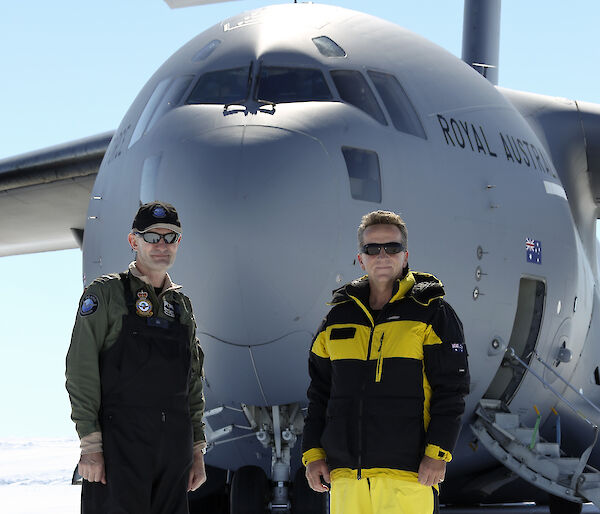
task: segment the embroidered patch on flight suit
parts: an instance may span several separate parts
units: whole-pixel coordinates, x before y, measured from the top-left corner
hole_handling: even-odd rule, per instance
[[[152,304],[148,298],[148,292],[141,290],[137,292],[138,299],[135,304],[136,308],[136,311],[139,316],[148,317],[153,315],[152,307],[153,308]]]
[[[92,314],[97,310],[98,306],[98,299],[95,295],[89,294],[84,297],[81,303],[79,314],[82,316],[86,316]]]
[[[174,306],[165,299],[163,299],[163,304],[164,312],[166,316],[174,318],[175,316],[175,311]]]

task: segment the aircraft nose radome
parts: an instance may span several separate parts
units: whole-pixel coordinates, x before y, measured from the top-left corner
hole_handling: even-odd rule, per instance
[[[317,139],[299,133],[273,127],[255,126],[236,126],[214,131],[184,142],[164,156],[160,172],[169,175],[168,187],[180,210],[184,234],[183,245],[178,256],[179,270],[194,270],[191,275],[177,277],[192,295],[199,329],[226,341],[244,345],[256,345],[282,337],[300,328],[301,320],[314,305],[323,289],[331,290],[334,255],[338,237],[338,189],[329,156]]]

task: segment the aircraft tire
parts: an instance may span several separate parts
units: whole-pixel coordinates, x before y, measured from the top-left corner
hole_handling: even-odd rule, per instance
[[[302,465],[296,472],[293,484],[292,495],[292,514],[328,514],[329,512],[327,500],[329,496],[325,493],[318,493],[312,490],[309,486],[305,476],[304,468]]]
[[[583,505],[580,503],[571,502],[561,497],[549,495],[549,508],[550,514],[581,514]]]
[[[269,491],[269,482],[263,469],[257,466],[243,466],[234,473],[230,490],[230,514],[263,514],[267,506]]]

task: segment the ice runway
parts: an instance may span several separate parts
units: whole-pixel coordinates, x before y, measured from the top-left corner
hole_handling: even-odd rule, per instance
[[[79,448],[78,441],[74,439],[13,439],[0,440],[0,512],[6,514],[78,514],[81,487],[70,485],[73,470],[79,456]],[[513,505],[509,506],[491,506],[466,508],[441,508],[442,514],[548,514],[548,508],[531,505]],[[588,504],[583,506],[583,513],[590,514],[600,512],[594,505]]]
[[[549,510],[548,507],[540,507],[533,505],[513,505],[509,506],[495,506],[475,507],[467,509],[459,508],[441,508],[441,513],[446,514],[521,514],[548,514]],[[588,514],[592,514],[600,513],[600,510],[592,504],[587,504],[583,506],[582,512]]]
[[[0,511],[5,514],[77,514],[79,510],[79,500],[81,488],[70,485],[73,470],[79,456],[79,442],[74,439],[26,439],[12,438],[0,440]]]

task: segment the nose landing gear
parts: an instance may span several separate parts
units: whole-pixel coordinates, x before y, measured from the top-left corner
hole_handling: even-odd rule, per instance
[[[298,436],[302,433],[303,419],[299,404],[292,404],[280,406],[264,407],[241,406],[260,443],[266,448],[270,448],[272,453],[270,483],[261,467],[245,466],[238,469],[233,476],[230,492],[230,514],[324,514],[328,512],[328,495],[316,493],[309,488],[305,478],[303,467],[298,470],[292,483],[290,478],[291,472],[290,455]]]

